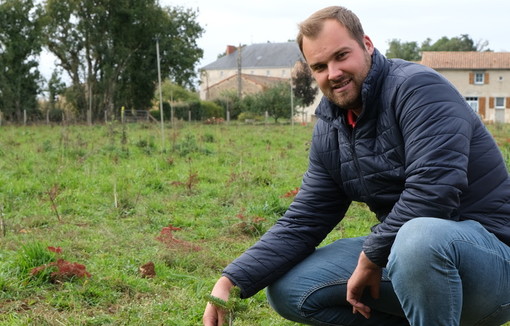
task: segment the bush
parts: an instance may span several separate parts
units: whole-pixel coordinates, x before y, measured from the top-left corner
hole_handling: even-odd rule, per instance
[[[202,120],[215,117],[217,118],[222,117],[226,116],[225,115],[223,108],[219,105],[213,102],[209,101],[201,101],[201,108],[202,114],[201,118]]]
[[[48,119],[53,122],[61,122],[63,118],[64,112],[62,109],[56,108],[52,108],[48,113]]]
[[[259,122],[264,120],[264,117],[255,113],[251,112],[243,112],[238,116],[238,120],[241,121],[247,122],[250,121],[255,121]]]

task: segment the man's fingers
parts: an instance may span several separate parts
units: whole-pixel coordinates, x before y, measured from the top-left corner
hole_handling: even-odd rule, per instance
[[[206,326],[222,326],[224,323],[224,311],[209,303],[208,302],[203,318],[203,325]]]
[[[370,307],[366,306],[360,302],[355,302],[353,305],[353,313],[359,313],[365,317],[366,319],[370,318],[370,314],[371,310]]]

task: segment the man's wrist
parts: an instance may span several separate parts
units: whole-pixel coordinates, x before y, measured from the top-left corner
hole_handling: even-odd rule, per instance
[[[358,262],[358,265],[360,265],[364,267],[364,268],[375,269],[381,269],[381,267],[376,264],[369,259],[363,251],[360,254]]]

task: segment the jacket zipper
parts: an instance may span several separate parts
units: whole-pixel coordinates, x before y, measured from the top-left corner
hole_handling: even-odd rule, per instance
[[[356,139],[356,134],[358,123],[352,128],[351,133],[350,142],[353,159],[356,169],[357,174],[362,186],[363,192],[362,196],[368,199],[370,195],[364,178],[362,172],[357,154],[356,149],[355,143]]]

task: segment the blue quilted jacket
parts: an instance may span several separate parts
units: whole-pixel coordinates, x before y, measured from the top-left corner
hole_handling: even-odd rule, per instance
[[[381,223],[373,227],[362,248],[369,259],[380,266],[385,266],[396,233],[405,222],[416,217],[434,217],[455,220],[476,220],[506,244],[510,244],[510,179],[502,155],[493,139],[476,114],[451,84],[439,74],[424,66],[400,60],[388,60],[376,50],[373,56],[372,66],[362,88],[363,110],[353,130],[347,126],[343,111],[324,98],[315,112],[319,119],[314,130],[308,169],[304,175],[300,191],[282,218],[255,244],[226,268],[223,273],[241,288],[242,297],[249,297],[268,285],[312,252],[332,229],[340,222],[352,201],[365,202]]]

